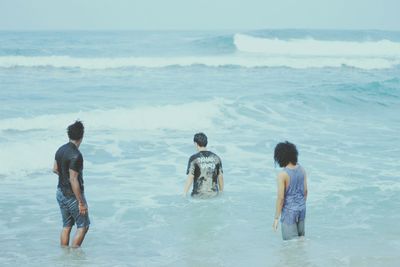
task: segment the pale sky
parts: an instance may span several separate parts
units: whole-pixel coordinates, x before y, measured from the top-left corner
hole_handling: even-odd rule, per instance
[[[364,29],[395,30],[400,31],[400,0],[252,0],[0,0],[0,30],[224,30],[240,30],[284,28],[341,29]]]

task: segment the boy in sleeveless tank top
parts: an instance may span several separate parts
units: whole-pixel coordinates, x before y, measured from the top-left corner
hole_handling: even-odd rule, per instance
[[[276,211],[273,226],[273,230],[277,230],[280,218],[283,241],[304,236],[305,232],[306,201],[308,192],[307,187],[307,178],[305,170],[297,163],[298,153],[296,146],[287,141],[276,145],[274,155],[275,164],[276,162],[284,169],[277,175],[277,190]]]

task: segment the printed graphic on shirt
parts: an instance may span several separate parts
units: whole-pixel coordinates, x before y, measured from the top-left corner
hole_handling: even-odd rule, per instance
[[[193,187],[192,196],[212,196],[218,194],[218,175],[223,172],[221,159],[217,155],[212,152],[208,151],[202,151],[190,157],[188,164],[187,173],[194,175]]]

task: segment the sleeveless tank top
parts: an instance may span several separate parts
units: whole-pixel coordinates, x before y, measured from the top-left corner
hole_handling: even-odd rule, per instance
[[[285,194],[281,217],[281,222],[288,224],[294,224],[305,219],[306,207],[304,192],[304,172],[303,168],[298,164],[294,169],[284,168],[284,171],[289,175],[290,179],[289,185],[285,190]]]

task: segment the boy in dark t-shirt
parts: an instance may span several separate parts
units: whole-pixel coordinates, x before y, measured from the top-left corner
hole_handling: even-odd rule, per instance
[[[84,192],[84,183],[82,175],[83,165],[83,157],[79,149],[80,144],[82,143],[84,132],[84,127],[81,121],[76,121],[75,123],[68,126],[68,132],[69,142],[61,146],[57,151],[55,155],[55,159],[53,168],[53,172],[58,175],[57,198],[61,213],[62,216],[63,226],[60,237],[60,242],[61,246],[69,246],[71,228],[76,224],[77,230],[72,242],[72,247],[80,247],[89,228],[90,222],[88,214],[88,208]]]
[[[191,196],[194,197],[206,198],[216,196],[220,192],[222,192],[224,187],[222,163],[220,158],[214,153],[206,150],[207,142],[207,136],[203,133],[197,133],[194,137],[194,143],[198,152],[190,157],[187,169],[187,180],[184,189],[184,196],[186,196],[192,183],[193,185]]]

